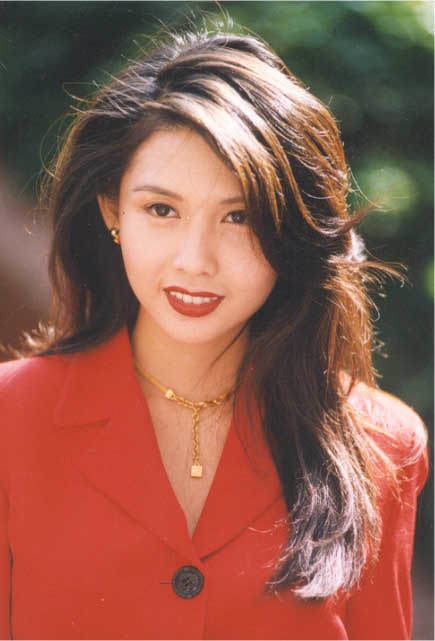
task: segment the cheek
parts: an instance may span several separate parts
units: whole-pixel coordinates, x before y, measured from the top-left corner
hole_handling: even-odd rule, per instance
[[[260,296],[271,291],[277,279],[277,274],[265,257],[261,249],[258,241],[254,238],[249,240],[249,250],[244,252],[243,268],[245,282],[247,281],[250,288],[254,288]]]
[[[161,244],[149,241],[143,234],[134,233],[134,230],[124,229],[121,238],[121,248],[125,270],[129,281],[136,294],[139,290],[143,290],[145,285],[153,279],[155,274],[163,263],[165,259],[165,254],[164,249]]]
[[[264,257],[252,256],[242,258],[238,264],[233,261],[230,272],[234,286],[234,290],[243,293],[243,298],[249,306],[255,309],[261,306],[268,297],[276,283],[277,277],[276,273]]]
[[[251,283],[255,283],[255,293],[259,307],[263,304],[270,294],[277,280],[277,275],[269,265],[265,266],[263,265],[252,277]]]

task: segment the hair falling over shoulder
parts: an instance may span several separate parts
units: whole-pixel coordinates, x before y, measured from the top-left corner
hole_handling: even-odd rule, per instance
[[[90,348],[109,338],[124,325],[133,328],[139,306],[128,282],[119,250],[108,234],[98,208],[97,194],[116,198],[120,180],[136,148],[154,131],[165,127],[189,126],[202,135],[240,179],[250,216],[252,232],[259,240],[265,256],[279,276],[267,301],[249,321],[250,342],[238,374],[238,384],[247,379],[260,405],[264,428],[282,485],[291,525],[288,542],[265,589],[275,592],[291,588],[300,599],[322,599],[350,589],[358,580],[367,562],[376,558],[380,533],[376,472],[380,465],[395,483],[394,463],[381,454],[349,401],[350,391],[360,382],[376,388],[372,354],[375,347],[373,313],[376,308],[369,294],[370,287],[381,287],[383,276],[401,277],[394,267],[367,258],[355,229],[365,212],[351,216],[348,209],[349,173],[337,124],[331,112],[292,74],[281,59],[260,38],[206,27],[166,34],[85,102],[80,102],[60,152],[45,183],[44,196],[52,230],[49,270],[52,286],[51,322],[28,338],[19,355],[65,354]]]

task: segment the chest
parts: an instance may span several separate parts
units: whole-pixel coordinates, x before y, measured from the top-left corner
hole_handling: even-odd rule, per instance
[[[194,440],[192,411],[187,408],[166,406],[160,402],[154,403],[150,402],[149,407],[162,464],[174,493],[185,515],[189,534],[191,538],[203,510],[220,462],[225,442],[231,421],[231,415],[228,411],[200,412],[197,435],[200,462],[202,466],[202,477],[191,477],[191,469],[193,458]]]

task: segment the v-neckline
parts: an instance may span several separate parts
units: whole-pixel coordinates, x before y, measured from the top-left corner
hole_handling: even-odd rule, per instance
[[[134,370],[133,358],[127,327],[123,326],[115,335],[95,348],[74,355],[66,359],[67,366],[57,402],[53,410],[53,422],[60,428],[59,437],[65,440],[64,449],[72,463],[78,467],[89,483],[143,527],[153,532],[163,542],[185,558],[199,561],[229,542],[240,533],[276,500],[282,498],[281,486],[271,455],[262,435],[261,420],[254,401],[252,417],[246,414],[246,389],[239,389],[230,425],[216,471],[195,530],[189,535],[185,516],[167,476],[161,456],[147,403]]]
[[[216,466],[214,475],[211,481],[208,492],[203,505],[192,534],[189,533],[187,517],[169,477],[164,462],[158,441],[157,435],[148,400],[142,389],[133,367],[132,371],[135,383],[135,392],[138,396],[144,412],[146,426],[151,440],[151,445],[153,450],[149,455],[156,458],[166,486],[173,500],[176,504],[185,524],[186,534],[193,544],[197,532],[206,511],[209,500],[220,476],[224,473],[223,469],[228,457],[228,451],[233,447],[233,440],[238,436],[234,434],[235,426],[235,409],[232,409],[230,423],[224,441],[220,456]]]

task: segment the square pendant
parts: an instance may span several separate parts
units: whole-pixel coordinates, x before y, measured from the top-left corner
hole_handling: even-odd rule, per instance
[[[191,477],[201,478],[202,476],[202,465],[198,464],[193,464],[191,467]]]

